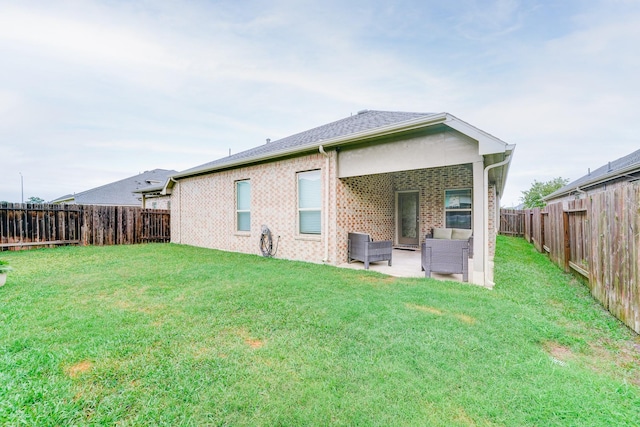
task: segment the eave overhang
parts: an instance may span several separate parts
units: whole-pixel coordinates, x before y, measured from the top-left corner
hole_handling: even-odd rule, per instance
[[[411,120],[328,139],[315,141],[311,143],[256,156],[242,158],[197,169],[193,169],[170,176],[163,187],[161,194],[170,194],[173,187],[178,180],[210,173],[226,169],[231,169],[255,163],[269,161],[316,151],[321,147],[325,150],[363,142],[373,139],[392,136],[412,131],[424,129],[433,126],[443,124],[479,142],[479,154],[484,156],[492,154],[504,153],[509,156],[516,145],[510,145],[499,139],[467,123],[448,113],[444,112]]]

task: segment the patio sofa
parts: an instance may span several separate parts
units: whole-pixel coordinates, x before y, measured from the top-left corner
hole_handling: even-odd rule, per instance
[[[421,247],[421,260],[422,270],[425,271],[425,277],[431,277],[431,272],[447,274],[462,274],[463,282],[468,282],[468,272],[469,260],[472,256],[473,238],[471,235],[471,230],[459,229],[450,229],[434,228],[431,233],[427,235],[424,242]]]
[[[363,261],[365,265],[365,269],[368,269],[370,262],[382,261],[387,260],[390,267],[392,264],[392,241],[373,241],[369,234],[354,232],[352,233],[348,233],[348,260],[349,264],[353,260]]]
[[[425,277],[431,277],[431,272],[447,274],[462,274],[462,278],[464,282],[468,282],[469,248],[468,240],[427,239],[426,239],[421,248],[421,260],[422,268],[425,272]]]
[[[469,244],[469,258],[473,258],[473,239],[472,230],[468,229],[450,228],[432,228],[431,232],[426,235],[424,239],[434,239],[457,240],[468,240]]]

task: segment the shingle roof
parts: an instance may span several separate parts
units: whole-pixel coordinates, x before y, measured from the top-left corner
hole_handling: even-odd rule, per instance
[[[133,191],[148,187],[157,187],[159,183],[164,183],[168,177],[178,172],[174,170],[155,169],[108,184],[78,193],[72,196],[76,204],[105,205],[140,205],[140,194],[134,194]],[[54,200],[68,200],[70,196],[64,196]]]
[[[395,124],[434,115],[433,113],[400,112],[369,110],[363,110],[352,116],[299,133],[255,147],[251,149],[182,171],[181,174],[217,166],[222,166],[227,163],[233,163],[247,159],[258,158],[296,147],[301,147],[327,140]]]
[[[574,181],[559,189],[545,198],[546,200],[554,197],[574,190],[578,187],[581,187],[601,180],[612,175],[612,179],[616,177],[618,172],[626,171],[635,166],[640,170],[640,150],[638,150],[611,162],[609,162],[584,176]]]

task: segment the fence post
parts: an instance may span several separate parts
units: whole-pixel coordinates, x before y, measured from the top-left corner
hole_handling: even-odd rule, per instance
[[[545,253],[545,247],[546,243],[545,241],[545,237],[544,212],[540,211],[539,217],[540,219],[540,249],[541,253]]]
[[[563,211],[564,245],[564,268],[565,272],[569,272],[569,263],[571,255],[570,233],[569,220],[569,212]]]

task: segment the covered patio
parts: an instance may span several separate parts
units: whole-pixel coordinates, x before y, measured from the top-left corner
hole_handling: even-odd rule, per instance
[[[392,275],[407,277],[423,277],[420,261],[420,246],[435,228],[471,230],[473,238],[471,251],[474,255],[469,261],[469,282],[488,287],[492,286],[492,259],[495,247],[496,219],[511,157],[514,147],[447,114],[447,120],[427,127],[409,130],[398,140],[395,135],[377,139],[367,144],[356,144],[342,147],[337,151],[336,210],[336,259],[338,265],[346,265],[348,233],[366,233],[375,241],[390,241],[395,248],[393,266],[375,265],[372,269]],[[454,275],[448,275],[444,278],[461,280]]]
[[[387,261],[374,262],[370,263],[369,271],[375,271],[387,275],[397,277],[406,277],[425,278],[425,274],[421,267],[421,254],[420,249],[410,249],[398,247],[394,247],[392,254],[392,264],[390,267]],[[431,278],[439,280],[449,280],[463,282],[462,278],[462,274],[446,274],[432,273]],[[359,270],[365,270],[364,263],[357,261],[353,261],[349,263],[346,262],[338,265],[338,267]],[[469,259],[469,284],[475,284],[473,280],[473,258]],[[490,285],[483,286],[492,290],[493,277],[489,277],[489,281]],[[493,267],[488,270],[493,273]]]

